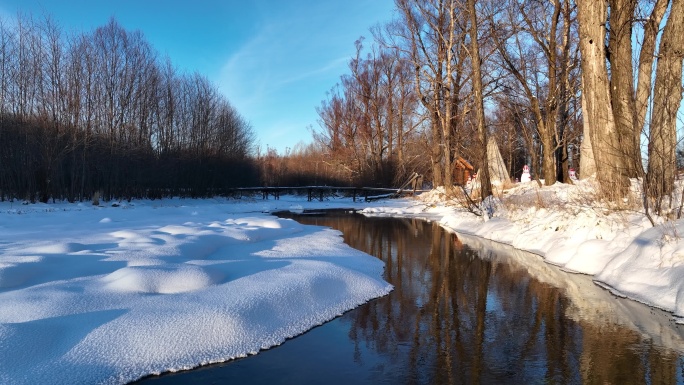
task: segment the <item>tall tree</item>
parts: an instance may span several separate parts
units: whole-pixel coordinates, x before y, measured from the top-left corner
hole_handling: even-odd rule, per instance
[[[676,136],[676,127],[677,115],[682,99],[682,66],[684,58],[684,0],[672,0],[672,4],[669,17],[661,38],[657,61],[656,78],[654,86],[653,107],[649,137],[647,191],[650,197],[655,198],[665,197],[673,193],[676,169],[675,150],[677,141]],[[659,202],[655,208],[659,211],[660,206]]]
[[[618,138],[621,153],[624,159],[624,167],[623,174],[633,178],[643,175],[639,144],[641,128],[636,126],[636,106],[634,97],[632,53],[633,18],[638,0],[609,0],[610,16],[608,48],[608,58],[610,62],[610,93],[616,131]]]
[[[462,1],[456,0],[397,0],[396,4],[400,12],[405,29],[402,37],[409,57],[414,67],[416,93],[426,112],[426,116],[430,126],[429,143],[433,178],[433,185],[444,185],[449,192],[452,185],[452,167],[455,145],[453,136],[459,117],[459,109],[463,100],[461,93],[464,88],[465,77],[466,31],[466,13],[459,11],[464,9]]]
[[[609,194],[615,199],[625,195],[629,177],[638,177],[643,175],[640,153],[640,140],[644,131],[648,138],[648,167],[644,180],[645,194],[656,201],[656,210],[660,211],[660,199],[671,194],[674,188],[676,135],[675,131],[677,110],[681,104],[682,54],[682,31],[684,27],[681,1],[657,0],[649,2],[639,2],[635,0],[611,0],[607,2],[578,1],[578,6],[586,123],[590,132],[598,178],[607,192],[616,190],[617,194]],[[659,46],[656,51],[659,27],[666,14],[668,15]],[[633,47],[640,45],[637,71],[633,69],[632,62],[635,58]],[[633,31],[643,21],[642,33],[638,34]],[[651,123],[646,125],[647,110],[651,112]],[[644,200],[648,211],[649,200]],[[648,17],[638,17],[643,12]],[[655,72],[652,66],[657,63]]]
[[[583,112],[587,118],[586,122],[589,126],[591,143],[597,171],[597,176],[604,192],[615,199],[624,195],[627,191],[628,181],[625,172],[625,160],[622,154],[619,138],[614,119],[610,94],[610,83],[606,64],[605,43],[606,35],[607,5],[605,1],[583,0],[577,0],[582,72],[582,79],[584,98]]]
[[[610,81],[611,101],[622,152],[625,159],[625,174],[631,178],[644,176],[640,146],[641,136],[644,131],[651,90],[653,83],[653,66],[655,54],[655,47],[659,26],[668,6],[669,0],[660,0],[645,2],[634,0],[609,0],[610,9],[608,43],[608,57],[610,65]],[[635,72],[632,64],[634,60],[633,44],[636,40],[635,30],[639,20],[643,20],[641,47],[638,57],[638,65]],[[650,12],[642,16],[641,6],[651,6]]]
[[[475,116],[477,127],[478,136],[482,150],[480,163],[481,165],[478,175],[481,184],[480,193],[483,200],[492,195],[492,188],[490,178],[487,151],[487,143],[488,139],[485,121],[484,100],[481,67],[481,61],[480,49],[478,39],[478,17],[475,4],[476,0],[467,0],[467,11],[469,15],[469,31],[471,51],[470,50],[473,73],[473,93],[475,109]]]

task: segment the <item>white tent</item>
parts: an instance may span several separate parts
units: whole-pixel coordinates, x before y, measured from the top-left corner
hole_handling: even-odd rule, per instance
[[[494,138],[490,136],[487,146],[487,153],[489,169],[490,179],[492,184],[510,184],[510,178],[497,144]]]

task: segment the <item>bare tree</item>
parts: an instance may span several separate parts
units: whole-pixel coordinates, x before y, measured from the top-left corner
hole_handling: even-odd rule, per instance
[[[657,61],[656,78],[654,86],[653,107],[649,136],[648,171],[646,179],[647,193],[650,198],[661,199],[673,193],[676,168],[675,150],[677,141],[676,136],[676,127],[677,115],[682,99],[682,63],[684,59],[684,0],[672,0],[672,4],[669,17],[661,38]],[[659,201],[654,208],[660,213],[661,206]]]
[[[407,61],[399,55],[399,51],[382,45],[372,45],[366,55],[361,39],[356,42],[356,54],[349,62],[350,75],[341,76],[340,83],[328,93],[328,97],[317,110],[319,114],[322,131],[314,133],[314,139],[327,148],[328,156],[324,161],[336,165],[345,172],[347,181],[356,184],[398,185],[404,182],[406,175],[414,172],[411,159],[406,156],[406,147],[411,144],[411,136],[416,127],[416,103],[411,73]]]
[[[486,149],[488,138],[485,121],[483,85],[482,84],[481,61],[480,49],[478,39],[478,17],[475,4],[476,0],[467,0],[467,8],[470,23],[469,28],[469,32],[471,47],[470,53],[473,70],[473,89],[475,109],[475,115],[477,126],[478,137],[483,150],[480,162],[481,166],[478,175],[481,184],[480,191],[481,198],[484,199],[492,195],[492,190],[489,172],[488,158]]]
[[[606,191],[616,191],[613,200],[626,194],[627,177],[643,176],[640,153],[640,139],[643,131],[648,135],[648,166],[644,181],[645,195],[650,199],[643,199],[647,214],[653,203],[657,212],[661,211],[661,200],[671,194],[674,186],[676,136],[675,131],[677,110],[681,104],[682,54],[682,30],[684,26],[681,1],[656,0],[652,2],[639,2],[635,0],[612,0],[607,4],[603,2],[578,1],[578,13],[580,25],[580,46],[582,50],[582,64],[586,127],[590,132],[598,177]],[[638,57],[638,67],[635,75],[632,64],[634,59],[633,47],[636,40],[641,46]],[[655,51],[660,22],[667,13],[667,21],[661,36],[659,49]],[[639,26],[644,19],[641,40],[637,39],[634,29]],[[650,109],[652,118],[649,125],[645,127],[646,115]],[[658,58],[656,71],[653,71],[654,57]],[[642,13],[648,14],[646,18],[636,17]],[[610,71],[606,70],[607,59],[610,64]],[[665,13],[670,3],[670,12]],[[608,35],[605,27],[610,26]],[[604,46],[607,37],[608,46]]]
[[[571,74],[574,63],[572,58],[575,47],[571,26],[573,22],[570,0],[545,2],[534,0],[510,2],[505,17],[497,23],[492,22],[492,32],[502,66],[512,75],[529,105],[529,110],[534,114],[536,131],[541,143],[542,157],[542,172],[546,185],[552,185],[558,179],[567,182],[567,144],[566,125],[570,98],[572,94]]]
[[[30,17],[20,15],[12,26],[0,24],[0,133],[3,145],[0,149],[0,198],[19,197],[32,201],[52,198],[87,199],[101,189],[104,199],[175,194],[206,195],[225,192],[227,187],[255,179],[256,171],[248,159],[254,138],[250,126],[206,78],[198,74],[191,76],[178,75],[169,61],[162,66],[154,50],[139,32],[127,32],[114,20],[91,32],[64,36],[57,23],[49,17],[37,21]]]
[[[454,131],[465,112],[461,108],[465,98],[461,95],[467,76],[465,75],[466,41],[467,32],[465,28],[466,22],[463,3],[455,0],[445,1],[419,1],[397,0],[396,3],[401,15],[403,29],[397,29],[395,33],[399,35],[414,68],[416,94],[426,112],[426,118],[430,125],[429,139],[430,155],[432,166],[433,185],[444,185],[449,193],[453,184],[452,175],[452,167],[454,156]]]
[[[583,112],[587,118],[597,172],[597,176],[604,191],[607,195],[621,197],[626,193],[628,182],[625,173],[625,160],[622,154],[613,114],[609,88],[610,84],[606,62],[605,48],[607,11],[607,5],[604,1],[582,0],[578,3],[578,13],[582,72],[584,100]]]

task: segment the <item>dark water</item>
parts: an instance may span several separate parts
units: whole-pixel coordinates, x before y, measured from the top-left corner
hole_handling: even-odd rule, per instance
[[[323,215],[287,215],[303,223],[327,226],[341,230],[347,243],[386,262],[386,279],[396,287],[390,295],[370,302],[279,346],[247,358],[179,373],[146,378],[144,384],[429,384],[680,384],[684,383],[684,334],[667,314],[628,300],[615,298],[583,276],[568,274],[542,262],[540,258],[479,240],[460,237],[442,230],[437,224],[415,219],[373,218],[340,213]]]

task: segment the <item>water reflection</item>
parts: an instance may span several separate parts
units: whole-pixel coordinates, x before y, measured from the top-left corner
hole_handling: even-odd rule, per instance
[[[501,248],[497,245],[448,233],[435,224],[416,219],[370,218],[346,214],[331,214],[324,216],[290,215],[302,223],[328,226],[341,230],[347,243],[386,262],[386,279],[396,287],[390,295],[373,301],[280,346],[249,358],[178,374],[151,378],[144,382],[167,383],[368,383],[417,384],[504,383],[613,384],[636,383],[669,384],[682,383],[684,340],[678,326],[670,323],[667,315],[631,301],[616,299],[592,283],[587,277],[567,274],[531,255]]]

